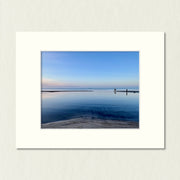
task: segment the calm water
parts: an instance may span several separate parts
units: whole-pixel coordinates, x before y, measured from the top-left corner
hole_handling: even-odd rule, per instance
[[[66,120],[74,118],[85,118],[113,120],[134,121],[139,121],[139,93],[128,93],[127,95],[123,92],[118,92],[114,95],[113,89],[108,89],[104,90],[100,89],[96,89],[91,92],[55,92],[51,93],[47,92],[42,92],[42,104],[41,119],[42,123],[53,122],[55,121]]]

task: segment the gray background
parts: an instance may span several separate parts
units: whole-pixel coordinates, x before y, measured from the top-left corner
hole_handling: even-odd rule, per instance
[[[0,107],[0,180],[10,180],[14,179],[21,180],[50,180],[54,179],[69,180],[73,179],[80,180],[118,179],[127,180],[170,180],[180,180],[180,143],[179,139],[180,135],[180,108],[180,98],[179,94],[180,90],[180,75],[179,71],[180,65],[180,0],[78,0],[1,0],[0,7]],[[166,150],[16,150],[15,145],[15,31],[162,31],[166,32]]]

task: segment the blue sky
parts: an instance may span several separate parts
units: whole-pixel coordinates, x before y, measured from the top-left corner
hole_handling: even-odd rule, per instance
[[[94,51],[76,51],[72,52],[64,51],[43,51],[41,55],[42,73],[42,88],[95,88],[139,88],[139,51],[126,52],[118,51],[120,52],[106,51],[100,51],[102,52]]]

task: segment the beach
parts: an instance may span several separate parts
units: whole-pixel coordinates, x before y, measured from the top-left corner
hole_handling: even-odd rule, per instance
[[[128,121],[112,120],[108,120],[94,119],[88,118],[84,119],[80,118],[76,118],[68,120],[63,120],[54,122],[46,123],[41,124],[41,128],[46,128],[44,129],[51,128],[49,129],[62,128],[139,128],[139,124],[138,122]]]

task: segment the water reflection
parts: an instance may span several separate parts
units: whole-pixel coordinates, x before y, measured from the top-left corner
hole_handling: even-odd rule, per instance
[[[93,119],[124,120],[139,121],[139,94],[137,93],[119,92],[111,90],[95,90],[92,92],[50,92],[52,93],[46,92],[42,92],[42,104],[41,119],[42,123],[51,122],[70,119],[75,118],[84,118],[89,117]]]

